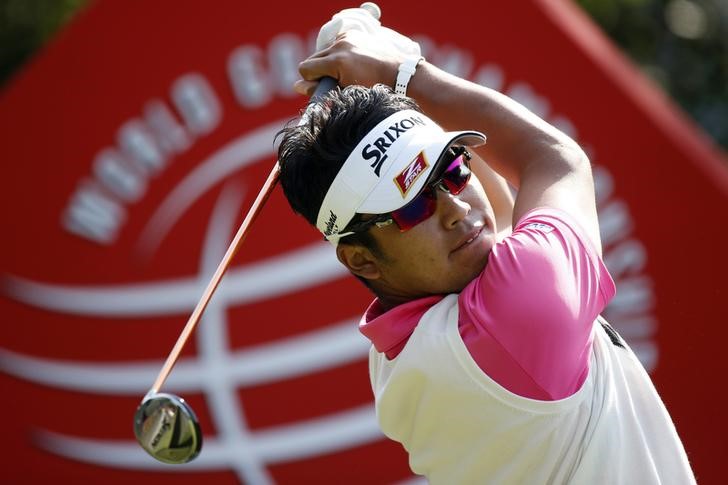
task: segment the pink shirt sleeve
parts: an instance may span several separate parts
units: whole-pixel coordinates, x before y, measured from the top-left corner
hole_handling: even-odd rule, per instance
[[[460,333],[471,355],[482,370],[509,391],[522,396],[542,400],[555,400],[568,397],[579,389],[587,374],[592,341],[592,323],[615,293],[614,283],[601,259],[578,225],[562,212],[551,209],[537,209],[528,213],[518,224],[511,235],[493,248],[484,272],[464,289],[459,298],[460,315],[459,320]]]

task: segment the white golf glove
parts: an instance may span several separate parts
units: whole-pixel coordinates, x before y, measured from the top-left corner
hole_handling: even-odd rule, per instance
[[[382,26],[379,20],[374,17],[370,12],[362,8],[349,8],[341,11],[334,15],[331,20],[322,26],[318,35],[316,45],[318,51],[331,45],[339,34],[351,30],[357,30],[366,32],[376,35],[380,41],[377,48],[387,49],[386,54],[398,53],[403,57],[422,56],[419,44],[393,30]]]

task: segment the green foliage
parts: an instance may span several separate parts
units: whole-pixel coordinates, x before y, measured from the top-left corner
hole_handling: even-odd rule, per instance
[[[602,28],[645,73],[652,78],[722,146],[728,149],[728,0],[576,0]]]
[[[5,83],[17,69],[25,63],[36,50],[42,47],[45,43],[60,27],[66,23],[79,8],[86,4],[88,0],[0,0],[0,83]]]

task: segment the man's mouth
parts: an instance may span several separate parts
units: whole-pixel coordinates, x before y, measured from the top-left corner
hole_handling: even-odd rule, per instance
[[[461,241],[459,245],[452,251],[453,253],[463,249],[468,246],[474,241],[479,238],[482,233],[484,226],[481,226],[476,228],[469,234],[465,240]]]

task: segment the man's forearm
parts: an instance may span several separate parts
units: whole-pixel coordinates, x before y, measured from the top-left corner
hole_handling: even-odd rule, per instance
[[[497,91],[474,84],[446,73],[428,63],[422,62],[409,85],[408,94],[416,99],[426,113],[448,130],[477,129],[482,131],[488,136],[488,142],[477,152],[514,186],[518,188],[522,176],[531,163],[569,164],[569,149],[575,149],[574,158],[582,156],[575,142],[566,135],[547,123],[518,103]]]
[[[474,129],[485,133],[488,139],[485,145],[476,149],[477,153],[500,174],[504,176],[518,191],[513,211],[513,224],[519,221],[529,210],[540,207],[550,207],[569,213],[584,229],[599,253],[601,245],[590,162],[577,143],[569,137],[515,101],[496,91],[450,75],[428,63],[422,62],[410,83],[407,94],[415,99],[427,114],[448,130]]]

